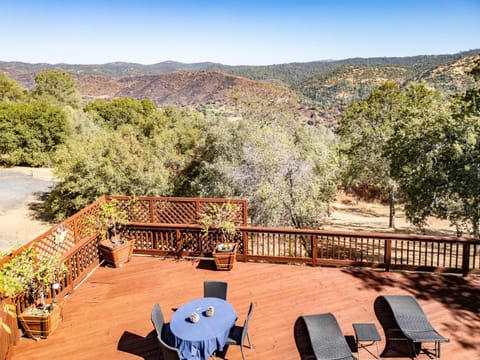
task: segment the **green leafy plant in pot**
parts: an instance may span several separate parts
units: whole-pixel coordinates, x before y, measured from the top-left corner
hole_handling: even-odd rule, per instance
[[[113,199],[100,204],[98,213],[95,219],[97,230],[101,237],[101,239],[99,247],[102,252],[104,260],[109,264],[115,267],[120,267],[125,263],[129,261],[133,253],[134,240],[129,239],[122,234],[121,231],[122,227],[129,221],[127,211],[119,208],[119,203],[117,199]],[[133,198],[130,202],[129,206],[137,199]]]
[[[212,229],[213,229],[220,234],[220,241],[217,241],[213,254],[216,266],[218,270],[230,270],[233,266],[236,254],[237,245],[233,238],[237,231],[235,221],[236,214],[234,204],[230,202],[208,204],[205,209],[200,215],[199,222],[202,227],[202,232],[204,237],[207,237]]]
[[[236,216],[234,204],[230,202],[218,203],[220,204],[214,203],[208,204],[205,208],[203,212],[200,213],[199,222],[202,227],[202,232],[204,236],[208,236],[210,229],[213,228],[220,233],[221,241],[226,242],[230,236],[236,235],[235,215]]]
[[[38,256],[34,248],[30,247],[14,257],[4,264],[1,270],[3,279],[15,278],[19,281],[14,284],[14,292],[15,296],[19,296],[23,294],[24,298],[23,303],[31,305],[18,316],[21,324],[28,335],[36,339],[48,337],[56,328],[61,320],[61,307],[58,305],[55,293],[60,287],[64,277],[67,271],[67,267],[61,259],[61,255],[58,253],[48,256]],[[47,297],[51,300],[47,303]]]

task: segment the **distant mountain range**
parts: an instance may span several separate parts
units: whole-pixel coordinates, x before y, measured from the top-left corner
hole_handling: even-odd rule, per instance
[[[341,60],[326,60],[302,63],[293,63],[259,66],[232,66],[209,62],[196,63],[190,64],[172,61],[166,61],[151,65],[145,65],[133,63],[117,62],[95,65],[50,64],[44,63],[33,64],[21,62],[6,62],[0,61],[0,70],[5,72],[14,78],[23,77],[27,74],[36,73],[50,69],[61,69],[73,75],[80,76],[97,76],[120,77],[151,75],[157,75],[181,71],[217,71],[262,81],[277,80],[292,85],[301,82],[314,75],[343,66],[396,66],[408,69],[414,73],[426,72],[436,67],[449,64],[467,56],[480,55],[480,48],[455,54],[439,55],[424,55],[408,57],[353,58]]]
[[[0,70],[27,87],[32,87],[35,74],[50,69],[58,69],[70,73],[77,81],[78,87],[85,99],[123,97],[150,98],[159,105],[167,103],[179,106],[222,106],[225,90],[236,88],[252,89],[256,87],[262,88],[262,83],[267,82],[277,87],[271,96],[278,96],[278,91],[291,92],[290,96],[297,96],[300,100],[303,109],[313,106],[321,111],[324,118],[337,113],[348,103],[367,96],[374,87],[391,80],[404,85],[412,81],[422,81],[448,95],[462,91],[473,82],[467,73],[480,53],[480,48],[455,54],[445,55],[427,55],[408,57],[359,58],[338,60],[283,64],[264,66],[230,66],[209,62],[190,64],[168,61],[150,65],[118,62],[99,65],[42,64],[32,64],[20,62],[0,62]],[[308,117],[314,109],[310,108]]]

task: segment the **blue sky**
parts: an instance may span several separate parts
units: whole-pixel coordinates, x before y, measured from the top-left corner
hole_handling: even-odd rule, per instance
[[[124,0],[53,1],[45,0],[0,0],[0,61],[13,61],[82,64],[98,64],[117,61],[151,64],[169,60],[191,63],[209,61],[232,65],[260,65],[358,57],[407,56],[429,54],[449,54],[480,47],[480,0],[371,0],[340,0],[334,1],[280,0],[276,1],[250,0],[223,1],[183,0],[172,1]]]

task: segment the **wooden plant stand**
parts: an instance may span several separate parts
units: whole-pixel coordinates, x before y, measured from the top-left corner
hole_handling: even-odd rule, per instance
[[[225,251],[217,250],[217,246],[215,249],[213,253],[213,258],[214,256],[215,263],[217,270],[224,270],[228,271],[232,269],[235,261],[237,248],[237,244],[235,243],[225,243],[234,247],[231,251]]]

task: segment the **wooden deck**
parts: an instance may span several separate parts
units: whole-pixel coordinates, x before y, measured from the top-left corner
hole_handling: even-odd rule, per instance
[[[13,360],[29,359],[159,359],[159,354],[150,319],[150,312],[154,303],[159,302],[168,322],[174,308],[203,295],[203,281],[207,279],[225,280],[229,283],[228,300],[234,307],[242,323],[251,300],[256,304],[250,323],[250,333],[255,349],[245,349],[247,359],[278,359],[287,360],[300,358],[295,344],[294,325],[299,315],[332,312],[336,317],[345,335],[353,338],[352,322],[375,322],[382,336],[383,332],[375,316],[373,306],[376,296],[387,294],[409,294],[416,297],[434,326],[442,335],[450,338],[451,342],[441,346],[443,360],[480,359],[480,278],[411,273],[387,273],[379,271],[237,262],[231,272],[213,271],[211,261],[204,262],[135,256],[130,263],[119,269],[100,267],[64,301],[64,321],[49,339],[37,341],[22,337],[14,351]],[[228,360],[241,360],[239,347],[230,347],[227,354]],[[360,359],[374,359],[366,350],[361,350]]]

